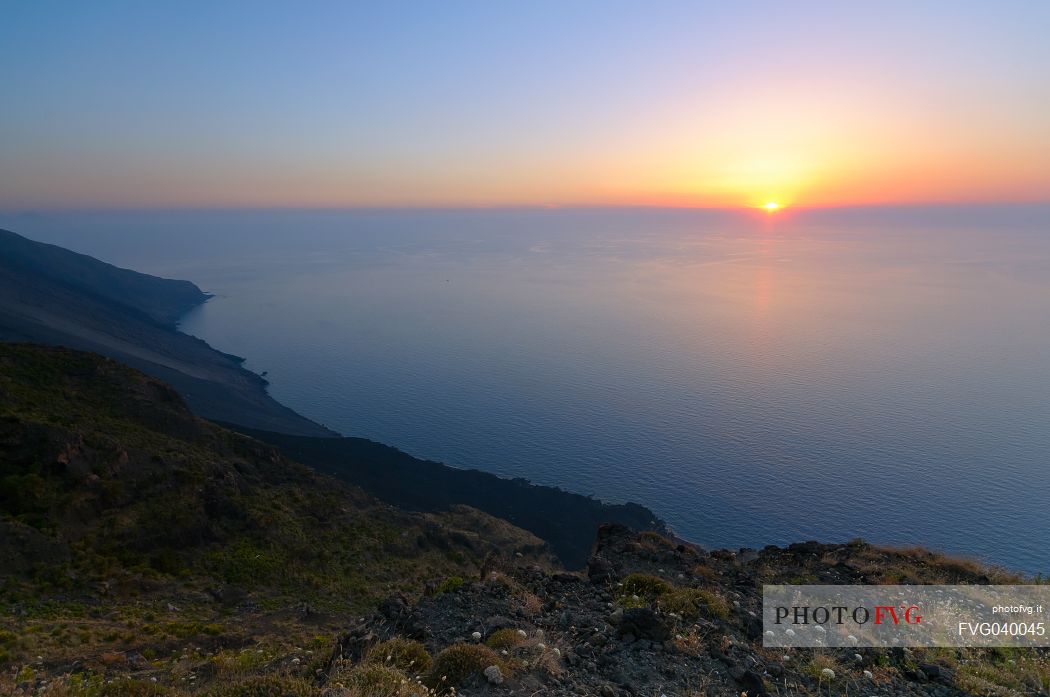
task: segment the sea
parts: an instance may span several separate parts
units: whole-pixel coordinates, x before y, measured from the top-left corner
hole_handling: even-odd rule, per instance
[[[141,271],[193,281],[215,297],[183,318],[181,329],[246,360],[247,367],[267,376],[273,397],[331,429],[397,446],[412,455],[649,507],[682,537],[709,547],[758,547],[807,540],[925,546],[1034,574],[1050,574],[1050,207],[1037,205],[888,207],[766,211],[623,208],[345,210],[62,211],[5,216],[4,227]]]

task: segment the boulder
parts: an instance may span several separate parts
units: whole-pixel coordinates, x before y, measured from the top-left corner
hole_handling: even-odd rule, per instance
[[[749,697],[760,697],[768,694],[763,679],[759,674],[752,670],[746,670],[738,677],[736,677],[736,681],[742,692],[746,693]]]
[[[501,685],[504,681],[504,677],[498,665],[491,665],[483,670],[484,676],[489,683],[495,685]]]
[[[613,581],[616,575],[616,570],[612,562],[601,556],[594,556],[589,560],[587,570],[589,580],[596,585]]]
[[[624,610],[623,615],[617,627],[617,635],[623,637],[632,634],[635,638],[661,642],[669,640],[671,636],[671,629],[664,620],[652,610],[648,608],[631,608]]]

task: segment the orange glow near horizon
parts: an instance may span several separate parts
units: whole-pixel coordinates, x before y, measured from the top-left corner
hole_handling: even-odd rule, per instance
[[[783,213],[786,209],[881,205],[1032,202],[1047,201],[1050,188],[1050,138],[1026,139],[1011,135],[1031,118],[1030,133],[1038,129],[1032,115],[1014,119],[990,112],[978,133],[965,124],[945,123],[941,114],[895,86],[884,86],[876,96],[786,81],[762,90],[752,85],[729,86],[716,105],[680,97],[648,108],[638,121],[576,133],[574,139],[533,145],[529,140],[480,143],[468,138],[395,157],[380,143],[371,159],[355,156],[354,148],[333,135],[331,147],[309,153],[259,152],[248,167],[235,156],[216,164],[209,152],[178,157],[147,177],[132,155],[110,161],[104,171],[75,159],[26,158],[18,169],[17,184],[0,203],[30,209],[60,199],[67,207],[274,207],[332,208],[351,207],[499,207],[646,206],[692,208],[748,208]]]
[[[137,13],[79,3],[77,12],[58,12],[48,3],[27,3],[0,42],[0,65],[20,65],[19,70],[0,71],[0,86],[20,99],[0,117],[0,211],[100,208],[457,208],[633,206],[762,210],[772,200],[781,215],[805,208],[885,205],[1050,202],[1049,53],[1045,39],[1050,3],[978,4],[958,13],[946,0],[929,3],[802,3],[682,3],[656,14],[639,5],[576,7],[553,23],[543,3],[487,3],[484,13],[466,5],[440,9],[440,32],[422,11],[373,11],[360,3],[335,3],[325,11],[302,13],[289,6],[255,14],[247,31],[240,12],[196,13],[177,4],[169,9],[181,30],[173,33],[150,12]],[[61,114],[77,114],[73,128]],[[228,33],[236,42],[215,42]]]
[[[65,207],[443,207],[646,206],[696,208],[748,208],[780,213],[786,208],[955,203],[1046,202],[1050,188],[1050,143],[1011,138],[1007,123],[995,124],[976,138],[963,127],[944,126],[938,113],[925,113],[902,97],[879,105],[856,95],[845,95],[834,110],[812,104],[802,86],[780,86],[774,91],[754,95],[743,87],[715,109],[687,102],[648,114],[648,118],[614,132],[581,134],[579,141],[532,150],[511,140],[490,148],[468,147],[469,156],[447,151],[441,143],[417,156],[389,161],[381,147],[373,161],[355,158],[352,149],[336,147],[317,153],[268,153],[256,157],[249,168],[235,158],[215,164],[207,153],[173,160],[147,178],[132,157],[112,161],[104,171],[73,159],[26,158],[6,197],[0,186],[0,204],[30,209],[60,200]]]

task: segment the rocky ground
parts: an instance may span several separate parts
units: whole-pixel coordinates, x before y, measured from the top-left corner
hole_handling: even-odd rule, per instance
[[[761,646],[761,585],[770,582],[869,583],[896,580],[903,575],[916,582],[990,582],[987,570],[924,552],[883,550],[860,542],[847,545],[798,544],[785,548],[709,552],[670,542],[650,533],[635,534],[620,526],[604,526],[586,574],[554,573],[523,564],[486,569],[481,580],[433,592],[415,604],[395,596],[339,639],[330,664],[319,679],[329,697],[348,697],[363,688],[385,684],[395,694],[419,693],[418,681],[437,692],[455,687],[463,695],[599,695],[603,697],[681,695],[846,694],[880,695],[1045,694],[1049,672],[1046,653],[938,650],[824,649],[766,649]],[[377,664],[397,668],[397,654],[411,644],[421,660],[399,670],[405,685],[397,690],[398,670],[377,673]]]
[[[391,595],[371,614],[338,624],[338,617],[313,617],[307,608],[286,617],[268,614],[269,626],[248,627],[240,609],[227,619],[246,630],[234,638],[221,632],[161,646],[147,636],[125,637],[134,650],[108,650],[65,667],[47,661],[21,666],[0,681],[0,694],[94,697],[108,695],[213,695],[217,697],[433,697],[440,695],[570,695],[608,697],[704,697],[720,695],[881,695],[888,696],[1045,695],[1050,684],[1050,656],[1046,650],[868,649],[766,649],[762,645],[759,615],[763,583],[1009,583],[1024,579],[918,549],[892,550],[857,542],[839,545],[806,543],[760,550],[706,551],[674,542],[651,532],[636,533],[616,524],[601,527],[587,570],[577,573],[562,572],[526,556],[490,554],[472,579],[452,575],[430,583],[419,598]]]

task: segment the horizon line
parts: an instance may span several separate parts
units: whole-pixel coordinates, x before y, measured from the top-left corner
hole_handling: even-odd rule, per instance
[[[764,212],[761,205],[723,205],[719,206],[645,203],[581,203],[559,204],[507,204],[452,204],[326,205],[265,205],[261,206],[229,204],[219,205],[162,205],[158,204],[134,205],[44,206],[9,208],[0,207],[0,215],[18,217],[31,217],[51,213],[224,212],[270,211],[274,212],[431,211],[479,211],[612,210],[667,210],[735,212]],[[794,211],[818,211],[874,209],[997,207],[1017,207],[1050,206],[1049,200],[990,201],[943,201],[862,203],[823,205],[783,204],[776,214]]]

